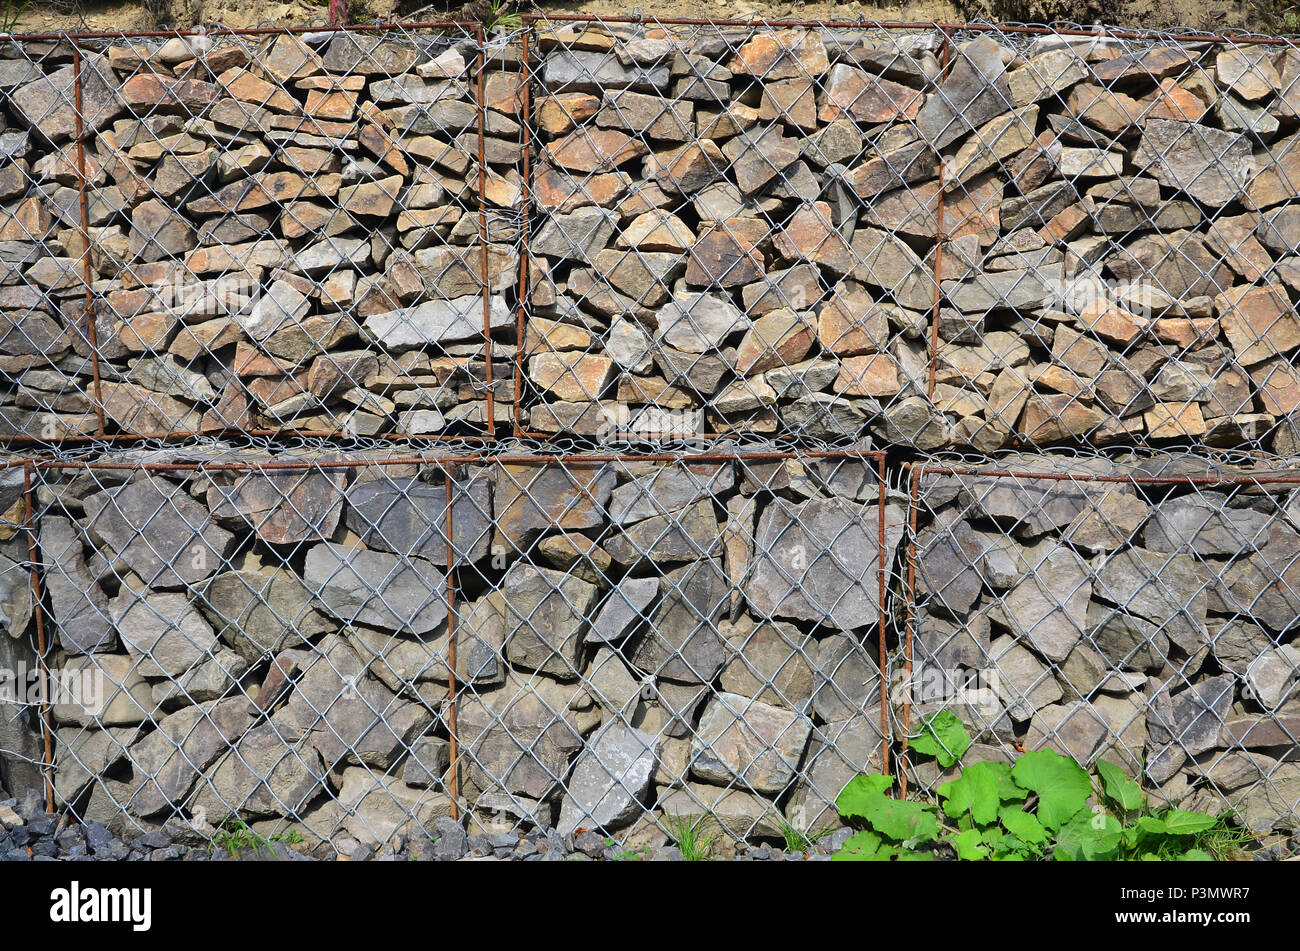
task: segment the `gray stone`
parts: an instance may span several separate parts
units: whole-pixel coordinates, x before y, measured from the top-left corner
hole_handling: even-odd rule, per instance
[[[789,821],[797,830],[814,832],[843,824],[835,803],[839,794],[850,781],[859,775],[880,772],[882,767],[882,740],[878,718],[862,716],[830,722],[814,728],[795,788],[786,810]]]
[[[642,685],[628,669],[618,653],[607,648],[600,648],[595,653],[588,668],[583,675],[583,682],[589,694],[616,718],[630,716],[642,693]]]
[[[1200,124],[1168,119],[1147,119],[1142,122],[1143,134],[1135,158],[1138,167],[1151,167],[1162,185],[1184,191],[1203,204],[1213,207],[1225,205],[1241,195],[1254,176],[1256,168],[1249,137],[1213,129]]]
[[[129,654],[136,660],[138,669],[144,676],[175,678],[184,674],[215,650],[219,639],[211,626],[187,594],[135,592],[127,590],[109,603],[110,615]]]
[[[63,662],[60,677],[77,688],[55,697],[51,709],[54,721],[98,728],[138,725],[149,720],[154,710],[148,683],[138,670],[132,658],[117,654],[72,656]]]
[[[433,716],[423,705],[400,699],[366,671],[367,663],[343,638],[331,634],[319,647],[297,682],[286,709],[295,728],[294,735],[308,736],[327,769],[336,769],[341,765],[366,765],[382,770],[393,766],[409,747],[415,738],[424,734],[432,724]]]
[[[1209,641],[1206,626],[1207,603],[1201,566],[1191,555],[1167,554],[1138,548],[1112,553],[1097,572],[1096,594],[1100,598],[1115,604],[1128,612],[1159,624],[1163,633],[1189,653]]]
[[[63,650],[73,653],[85,653],[97,650],[110,650],[115,643],[114,630],[109,611],[109,599],[87,569],[80,536],[71,520],[47,514],[40,521],[39,539],[43,561],[42,572],[44,587],[50,600],[59,644]],[[30,596],[31,582],[30,575],[25,581]]]
[[[1144,534],[1146,547],[1155,552],[1179,552],[1189,549],[1202,556],[1234,556],[1241,552],[1254,550],[1270,520],[1268,513],[1250,508],[1229,507],[1225,496],[1217,492],[1170,499],[1157,506]]]
[[[329,613],[348,623],[363,623],[389,629],[424,634],[436,629],[447,618],[446,578],[429,563],[419,558],[401,558],[384,552],[370,551],[333,543],[324,543],[310,548],[305,561],[304,582],[309,592],[321,601]]]
[[[1148,742],[1146,753],[1148,776],[1157,783],[1163,783],[1176,772],[1188,756],[1195,756],[1216,746],[1232,705],[1236,678],[1230,674],[1204,679],[1174,695],[1164,689],[1156,694],[1148,710],[1147,719]]]
[[[344,770],[337,800],[347,813],[342,825],[361,843],[371,848],[389,843],[397,833],[409,837],[418,831],[444,833],[438,821],[449,818],[453,803],[447,796],[429,790],[410,787],[396,778],[378,775],[361,767]],[[443,848],[450,852],[461,845],[457,836],[454,841],[445,843]],[[435,842],[434,855],[438,855],[438,846]]]
[[[723,628],[727,641],[728,658],[720,676],[720,686],[726,692],[756,699],[765,703],[797,710],[803,709],[813,693],[814,675],[812,660],[817,650],[817,644],[811,636],[800,633],[796,627],[778,622],[754,622],[746,618],[740,622]]]
[[[659,580],[655,578],[641,578],[627,577],[618,583],[609,593],[595,617],[586,638],[587,643],[616,643],[637,629],[642,619],[649,616],[649,610],[659,591]]]
[[[475,295],[455,298],[430,300],[410,307],[368,316],[364,322],[365,330],[383,346],[399,350],[423,347],[432,344],[443,344],[482,337],[484,332],[483,297]],[[501,295],[493,295],[489,301],[488,328],[494,330],[513,325],[515,319]]]
[[[1276,709],[1290,694],[1292,685],[1300,678],[1300,650],[1290,644],[1264,652],[1249,665],[1244,680],[1243,695],[1253,698],[1268,710]]]
[[[878,715],[882,682],[879,667],[865,644],[846,634],[834,634],[820,641],[813,666],[815,682],[812,709],[822,720],[829,721]]]
[[[76,71],[73,65],[69,64],[19,87],[11,93],[14,114],[31,128],[38,129],[45,137],[56,143],[75,134],[77,128]],[[118,84],[105,56],[92,53],[83,56],[80,75],[82,128],[86,133],[94,133],[116,118],[124,104],[117,91]]]
[[[462,701],[456,715],[459,738],[465,757],[462,768],[463,796],[496,790],[538,801],[550,798],[568,771],[570,759],[584,746],[580,727],[586,726],[568,706],[577,687],[567,687],[548,677],[536,675],[523,679],[511,674],[502,686],[474,692]]]
[[[815,499],[793,505],[777,498],[759,516],[754,569],[744,590],[748,602],[761,614],[825,624],[845,631],[874,624],[879,614],[879,574],[882,554],[890,565],[903,531],[904,514],[899,506],[887,505],[885,539],[878,539],[878,506],[870,504],[856,504],[840,499]]]
[[[448,556],[446,532],[447,510],[445,483],[441,480],[429,481],[416,477],[393,477],[385,474],[375,479],[354,483],[347,491],[347,525],[370,547],[388,551],[404,557],[414,555],[440,567],[446,567]],[[455,559],[477,561],[488,555],[491,539],[491,485],[486,477],[474,477],[467,484],[459,483],[453,485],[452,526]]]
[[[343,470],[313,469],[300,470],[286,469],[246,473],[238,476],[231,485],[217,478],[211,484],[208,501],[214,518],[242,518],[265,543],[276,545],[296,545],[303,542],[327,539],[334,534],[342,511],[345,474]]]
[[[701,779],[722,785],[735,783],[758,792],[779,793],[793,780],[812,728],[812,720],[792,711],[734,694],[720,693],[709,704],[692,741],[692,773]]]
[[[739,331],[748,329],[750,324],[743,313],[727,298],[715,293],[676,294],[657,310],[658,328],[654,335],[676,349],[692,353],[707,353],[721,347],[725,339]]]
[[[993,640],[990,646],[990,657],[996,676],[994,687],[1010,716],[1017,720],[1030,720],[1039,710],[1061,699],[1064,694],[1053,675],[1052,670],[1030,651],[1019,644],[1008,634]]]
[[[729,605],[730,585],[720,562],[716,560],[701,560],[665,573],[664,596],[653,613],[645,635],[634,645],[629,661],[640,670],[683,683],[710,683],[725,663],[725,647],[716,626]]]
[[[950,525],[931,528],[919,533],[916,546],[917,592],[927,597],[927,609],[942,611],[957,617],[966,617],[979,598],[982,588],[982,579],[979,568],[985,549],[982,538],[964,521],[956,521]]]
[[[514,666],[568,679],[578,676],[578,656],[589,615],[598,597],[598,588],[580,579],[552,569],[534,567],[525,563],[517,563],[507,572],[502,584],[506,613],[507,633],[505,643],[506,656]]]
[[[264,567],[257,560],[246,557],[235,570],[223,572],[213,577],[202,590],[199,605],[216,629],[218,635],[248,661],[256,662],[287,647],[302,646],[315,637],[334,628],[336,624],[312,607],[310,594],[296,575],[286,567]]]
[[[406,761],[401,778],[408,786],[441,788],[450,764],[450,742],[446,739],[434,736],[425,736],[414,741],[410,757]]]
[[[182,486],[151,474],[146,474],[125,485],[94,494],[84,500],[88,527],[92,537],[100,539],[110,552],[151,587],[163,589],[181,588],[208,578],[222,567],[233,549],[235,540],[232,534],[212,523],[206,509],[190,498]]]
[[[199,785],[190,808],[202,810],[207,822],[218,826],[234,813],[246,818],[293,815],[303,810],[321,790],[325,773],[320,757],[310,743],[303,741],[287,743],[271,721],[247,731],[232,750],[206,773],[206,781]]]
[[[657,761],[656,741],[646,733],[610,722],[593,736],[575,762],[561,807],[557,831],[562,835],[570,835],[580,826],[609,832],[626,825],[639,816],[643,808],[641,800],[648,786]]]
[[[1028,573],[1009,590],[991,612],[992,618],[1010,629],[1015,635],[1027,637],[1037,651],[1050,660],[1063,662],[1086,631],[1088,603],[1094,586],[1087,564],[1072,550],[1048,539],[1023,550]]]
[[[1096,601],[1090,601],[1087,608],[1087,622],[1090,639],[1112,667],[1132,671],[1158,671],[1169,656],[1169,639],[1157,624]]]
[[[1081,701],[1071,704],[1057,704],[1037,710],[1030,724],[1024,742],[1025,750],[1052,749],[1061,754],[1072,758],[1085,767],[1089,766],[1110,729],[1109,721],[1087,702]]]

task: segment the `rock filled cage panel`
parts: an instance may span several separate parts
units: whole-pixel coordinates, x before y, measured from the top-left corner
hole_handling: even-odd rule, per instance
[[[1184,444],[1294,452],[1296,297],[1297,98],[1300,55],[1289,40],[1190,42],[1171,35],[1132,39],[1007,29],[894,29],[612,22],[535,21],[527,63],[530,110],[528,334],[519,350],[520,406],[533,433],[601,434],[611,418],[634,432],[779,434],[820,441],[863,436],[928,452],[965,446],[984,453],[1015,444]]]
[[[243,821],[261,835],[296,833],[320,854],[378,849],[398,834],[423,844],[451,817],[472,832],[596,833],[630,848],[667,844],[674,822],[713,822],[722,843],[781,839],[783,824],[807,830],[837,824],[833,800],[852,775],[887,765],[891,726],[878,683],[893,631],[906,514],[903,496],[883,483],[881,457],[867,452],[803,456],[776,452],[660,457],[261,458],[245,452],[162,464],[57,462],[36,471],[32,522],[41,603],[9,611],[11,649],[45,644],[44,665],[28,659],[49,692],[20,710],[30,769],[48,772],[56,809],[133,837],[163,825],[186,836]],[[24,530],[14,534],[14,578],[31,583]]]
[[[0,355],[7,384],[2,435],[14,440],[59,445],[115,437],[301,433],[363,437],[491,434],[499,421],[508,422],[515,312],[519,123],[500,93],[506,50],[488,47],[472,25],[360,31],[178,34],[170,38],[128,36],[5,42],[0,50],[0,103],[5,119],[0,242],[4,263]]]
[[[1153,803],[1239,817],[1245,826],[1260,836],[1300,827],[1300,774],[1295,763],[1300,709],[1300,647],[1295,642],[1300,606],[1300,528],[1297,472],[1248,462],[1234,466],[1181,455],[1120,460],[1017,454],[983,466],[958,459],[919,466],[912,473],[913,511],[903,685],[895,703],[909,701],[903,733],[913,736],[922,720],[946,709],[963,721],[974,741],[963,761],[1011,761],[1017,750],[1053,749],[1086,765],[1106,758],[1140,781]],[[954,775],[926,757],[906,771],[922,790],[931,790]]]
[[[6,41],[0,55],[3,133],[0,332],[7,440],[55,445],[142,435],[314,433],[346,437],[522,434],[583,437],[742,434],[797,437],[812,445],[864,437],[925,452],[966,446],[987,453],[1014,443],[1184,443],[1288,453],[1295,449],[1296,147],[1297,51],[1289,39],[1217,41],[983,29],[529,20],[513,34],[466,26]]]

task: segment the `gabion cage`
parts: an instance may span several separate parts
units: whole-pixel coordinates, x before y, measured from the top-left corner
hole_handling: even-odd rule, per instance
[[[1086,765],[1107,758],[1141,781],[1153,802],[1231,815],[1259,841],[1294,853],[1300,826],[1297,537],[1299,218],[1300,53],[1293,39],[1037,27],[527,15],[512,32],[476,22],[10,38],[0,44],[0,442],[0,584],[0,783],[12,796],[41,785],[50,809],[130,837],[163,828],[204,840],[237,822],[321,856],[413,853],[457,825],[492,846],[527,831],[554,853],[657,850],[689,824],[715,835],[723,854],[839,828],[836,794],[860,772],[896,774],[904,794],[928,796],[951,774],[909,746],[928,716],[952,711],[975,737],[965,763],[1051,747]]]

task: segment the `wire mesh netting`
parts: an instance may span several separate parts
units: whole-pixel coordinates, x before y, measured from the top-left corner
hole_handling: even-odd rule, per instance
[[[6,419],[8,435],[54,443],[66,436],[179,436],[226,431],[428,436],[491,432],[495,425],[491,342],[513,326],[512,295],[519,271],[512,236],[494,241],[491,228],[517,204],[517,187],[493,170],[503,138],[518,138],[519,126],[505,108],[479,107],[489,60],[473,26],[363,32],[206,33],[5,45],[5,105],[14,126],[7,136],[4,242],[7,260],[5,370],[19,398]]]
[[[834,798],[855,774],[887,771],[924,796],[952,775],[908,746],[927,717],[950,710],[975,737],[965,763],[1041,748],[1122,765],[1160,803],[1232,815],[1262,842],[1294,853],[1300,828],[1297,512],[1295,205],[1300,58],[1292,40],[1056,29],[527,17],[514,32],[468,24],[33,38],[0,47],[0,375],[0,439],[54,454],[11,457],[0,475],[0,781],[12,794],[43,783],[58,810],[131,836],[160,826],[209,839],[234,823],[349,858],[433,842],[453,824],[484,835],[523,833],[639,853],[703,828],[725,851],[839,827]]]
[[[1295,765],[1300,650],[1294,643],[1299,612],[1297,471],[1245,462],[1235,465],[1179,455],[1123,460],[1018,455],[981,465],[931,463],[914,470],[917,524],[912,540],[905,667],[896,679],[895,707],[908,703],[911,726],[944,709],[967,724],[975,741],[965,761],[1010,760],[1020,750],[1053,749],[1085,765],[1106,758],[1146,784],[1154,802],[1216,814],[1235,810],[1254,832],[1294,827],[1300,818],[1300,776]],[[930,759],[913,776],[925,790],[948,778]]]
[[[538,19],[531,77],[535,145],[530,190],[537,219],[528,246],[532,335],[520,349],[521,400],[535,432],[591,432],[593,401],[608,401],[627,427],[715,433],[750,430],[829,441],[864,434],[925,451],[964,446],[987,452],[1016,443],[1179,443],[1293,452],[1294,328],[1295,80],[1300,59],[1290,40],[1189,42],[1172,35],[1139,38],[1009,30],[698,24],[571,22]]]
[[[226,457],[174,465],[55,463],[36,480],[37,525],[56,802],[81,818],[136,832],[170,820],[209,829],[237,816],[263,835],[295,831],[314,846],[349,838],[375,849],[399,834],[429,837],[438,818],[460,814],[478,831],[590,830],[632,846],[665,844],[673,820],[712,817],[730,840],[781,838],[783,823],[806,829],[835,823],[834,798],[845,781],[889,756],[880,679],[905,512],[901,494],[888,495],[876,453],[845,453],[821,458],[762,452],[665,457],[463,457],[438,460]],[[10,633],[24,633],[31,611],[10,621]]]

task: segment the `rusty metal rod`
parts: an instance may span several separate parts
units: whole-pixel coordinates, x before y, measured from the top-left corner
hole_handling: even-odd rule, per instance
[[[882,453],[877,459],[878,495],[878,577],[879,584],[878,639],[879,668],[881,673],[881,694],[880,701],[882,774],[889,775],[890,760],[889,751],[890,739],[888,707],[887,660],[886,639],[887,629],[885,612],[886,606],[886,564],[887,552],[886,539],[887,470],[885,457]]]
[[[1028,35],[1049,35],[1190,43],[1292,45],[1292,41],[1282,37],[1254,35],[1232,36],[1220,34],[1099,28],[1034,26],[1021,24],[943,23],[936,21],[909,21],[828,19],[824,20],[787,18],[771,19],[652,17],[633,15],[605,16],[557,13],[541,14],[525,13],[520,16],[524,22],[559,22],[566,23],[725,27],[804,28],[904,30],[939,30],[949,32],[974,32]]]
[[[79,184],[80,225],[82,241],[82,265],[84,289],[83,319],[86,323],[93,382],[93,393],[98,437],[103,438],[105,433],[104,414],[99,363],[99,352],[93,296],[88,223],[88,184],[85,165],[85,159],[82,81],[82,58],[79,45],[73,42],[73,73],[77,168]]]
[[[916,555],[915,546],[919,500],[919,479],[917,469],[907,463],[909,486],[907,566],[905,612],[903,722],[900,757],[905,767],[909,748],[911,693],[912,688],[911,681],[913,653]],[[900,797],[905,799],[907,790],[907,768],[900,768]]]
[[[478,112],[477,144],[478,154],[478,190],[480,249],[480,273],[482,293],[483,330],[485,341],[485,375],[487,410],[487,432],[489,437],[494,436],[494,401],[492,371],[493,356],[490,318],[491,300],[491,284],[489,270],[488,232],[485,191],[488,171],[485,147],[486,104],[484,82],[486,36],[483,24],[479,23],[475,28],[477,77],[476,92]]]
[[[941,301],[942,261],[944,247],[948,240],[945,218],[945,175],[946,167],[943,157],[938,155],[939,181],[935,227],[936,231],[933,267],[934,292],[931,319],[931,333],[927,397],[932,401],[937,381],[937,354],[939,347],[939,318]],[[950,65],[951,39],[946,29],[943,34],[941,67],[939,81],[947,77]]]
[[[454,466],[444,466],[445,500],[445,528],[447,543],[447,561],[448,651],[447,661],[449,674],[448,703],[449,756],[448,785],[451,818],[459,819],[458,790],[458,748],[456,706],[457,702],[456,663],[456,645],[455,568],[456,556],[453,535],[453,497],[452,482],[454,474]]]
[[[41,585],[38,567],[40,560],[32,501],[32,474],[34,466],[32,462],[24,464],[24,522],[28,537],[28,550],[31,567],[31,586],[36,624],[40,700],[40,714],[43,742],[43,773],[45,781],[46,812],[54,813],[53,754],[49,687],[46,663],[46,642],[44,628]]]

